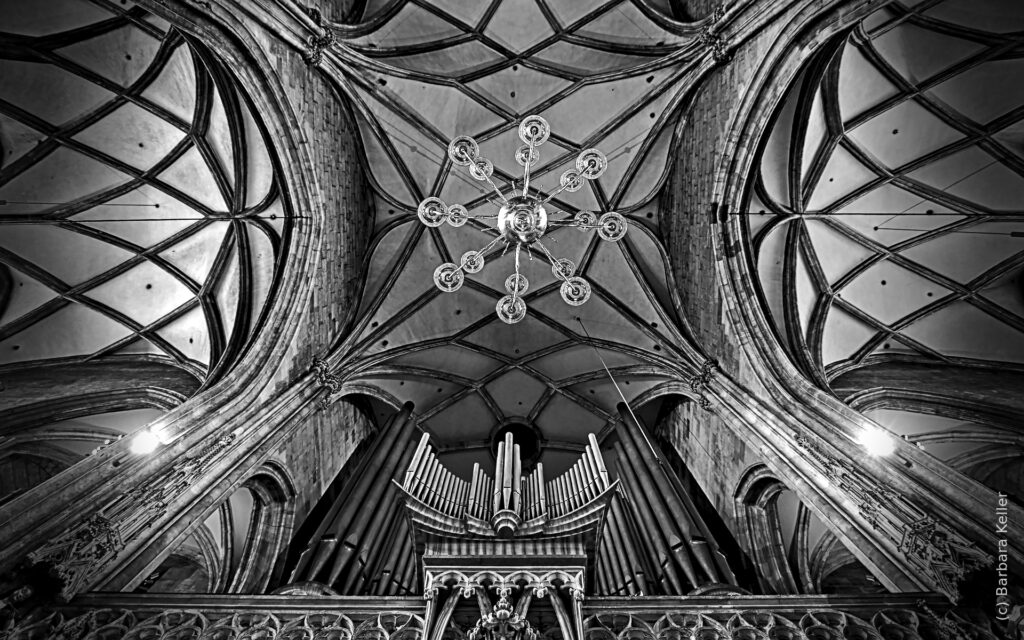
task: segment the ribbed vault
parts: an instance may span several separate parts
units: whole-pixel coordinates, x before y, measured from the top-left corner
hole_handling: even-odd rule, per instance
[[[519,2],[465,3],[390,2],[380,6],[370,2],[360,25],[333,25],[346,65],[336,80],[354,104],[377,201],[377,219],[362,301],[353,333],[342,347],[348,384],[400,401],[413,400],[423,425],[434,433],[442,450],[466,463],[485,460],[491,431],[512,418],[535,422],[547,442],[544,463],[557,469],[584,443],[587,432],[599,432],[614,418],[617,397],[592,346],[598,349],[630,400],[680,376],[680,333],[652,198],[665,178],[676,109],[696,71],[697,30],[673,22],[643,2],[526,0]],[[542,255],[529,256],[524,272],[530,283],[527,318],[517,325],[504,325],[493,314],[514,258],[502,245],[486,254],[487,266],[454,295],[438,292],[430,277],[436,266],[488,245],[497,233],[477,219],[459,228],[426,229],[414,215],[419,201],[430,194],[467,207],[471,214],[494,214],[496,198],[446,158],[447,143],[455,135],[471,135],[480,142],[481,153],[493,161],[496,188],[507,194],[522,177],[514,158],[519,120],[530,113],[544,116],[553,128],[530,181],[545,197],[558,187],[558,178],[583,148],[598,147],[611,162],[606,175],[575,193],[562,192],[550,202],[558,211],[618,211],[628,216],[631,231],[615,245],[567,227],[546,234],[545,243],[557,257],[568,257],[594,286],[594,297],[580,308],[563,304],[550,265]]]
[[[64,0],[52,3],[5,2],[0,47],[0,148],[0,260],[10,271],[10,294],[0,316],[0,365],[21,370],[41,362],[110,362],[145,359],[168,363],[206,381],[216,379],[238,359],[256,331],[282,262],[289,234],[279,172],[265,142],[265,134],[229,71],[202,46],[192,43],[165,22],[128,3]]]
[[[983,360],[1018,370],[1024,362],[1024,302],[1019,278],[1024,260],[1024,239],[1010,235],[1024,230],[1021,204],[1024,193],[1024,97],[1018,81],[1024,68],[1024,10],[1014,2],[959,3],[951,1],[889,4],[825,49],[810,64],[784,100],[756,167],[746,218],[765,304],[782,341],[803,373],[823,385],[849,369],[891,359],[972,366]]]

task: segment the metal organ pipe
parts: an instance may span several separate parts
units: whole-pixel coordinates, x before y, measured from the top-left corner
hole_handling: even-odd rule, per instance
[[[347,563],[352,551],[346,533],[353,530],[353,520],[365,526],[365,512],[359,508],[365,503],[379,501],[384,484],[375,482],[375,473],[370,471],[389,466],[388,461],[397,461],[402,451],[407,450],[406,446],[397,446],[397,442],[411,436],[414,426],[411,414],[414,405],[410,402],[406,404],[389,419],[375,441],[372,455],[361,465],[353,487],[344,500],[338,500],[312,538],[309,545],[300,557],[289,581],[318,580],[320,573],[338,552],[334,562]],[[341,569],[336,570],[332,567],[330,583],[334,581]],[[337,546],[344,537],[345,545],[338,551]],[[395,469],[391,466],[391,475]]]
[[[685,594],[689,589],[684,590],[683,585],[675,568],[670,551],[671,541],[664,538],[665,534],[655,518],[662,518],[667,517],[662,510],[660,514],[647,501],[646,492],[653,492],[653,487],[641,487],[635,480],[627,451],[621,440],[615,444],[618,455],[619,478],[623,482],[629,496],[638,505],[636,510],[643,523],[643,527],[649,534],[647,539],[654,544],[656,560],[655,564],[661,567],[669,582],[671,589],[670,594]]]
[[[658,493],[658,501],[663,501],[672,518],[667,521],[687,543],[687,552],[692,551],[697,560],[710,582],[720,582],[721,579],[706,546],[702,545],[699,550],[692,541],[692,532],[697,528],[692,516],[681,502],[664,470],[658,461],[643,435],[642,428],[633,418],[624,404],[620,403],[618,408],[624,427],[624,440],[628,440],[627,446],[632,445],[636,456],[637,466],[642,466],[646,469],[637,469],[638,475],[644,471],[654,480],[662,480],[658,484],[667,489]],[[702,583],[694,582],[695,587]]]

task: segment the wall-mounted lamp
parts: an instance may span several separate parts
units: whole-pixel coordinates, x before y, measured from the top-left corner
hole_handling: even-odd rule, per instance
[[[130,445],[130,449],[134,454],[145,455],[152,453],[160,446],[161,440],[158,435],[148,428],[145,428],[136,433],[133,438]]]
[[[858,442],[870,456],[883,457],[891,455],[895,449],[894,439],[886,432],[876,427],[865,427],[858,436]]]

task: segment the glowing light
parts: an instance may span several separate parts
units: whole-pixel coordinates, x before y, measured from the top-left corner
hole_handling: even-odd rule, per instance
[[[130,448],[133,453],[142,455],[149,454],[156,450],[161,443],[161,441],[157,435],[148,429],[144,429],[135,435],[131,443]]]
[[[877,457],[884,457],[892,454],[895,449],[895,443],[893,438],[887,433],[880,429],[872,427],[868,427],[861,432],[858,438],[858,442],[865,450],[869,455]]]

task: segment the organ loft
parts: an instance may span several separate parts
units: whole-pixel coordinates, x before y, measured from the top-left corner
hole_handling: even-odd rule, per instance
[[[0,640],[1024,640],[1024,89],[1024,4],[1008,0],[0,0]]]

